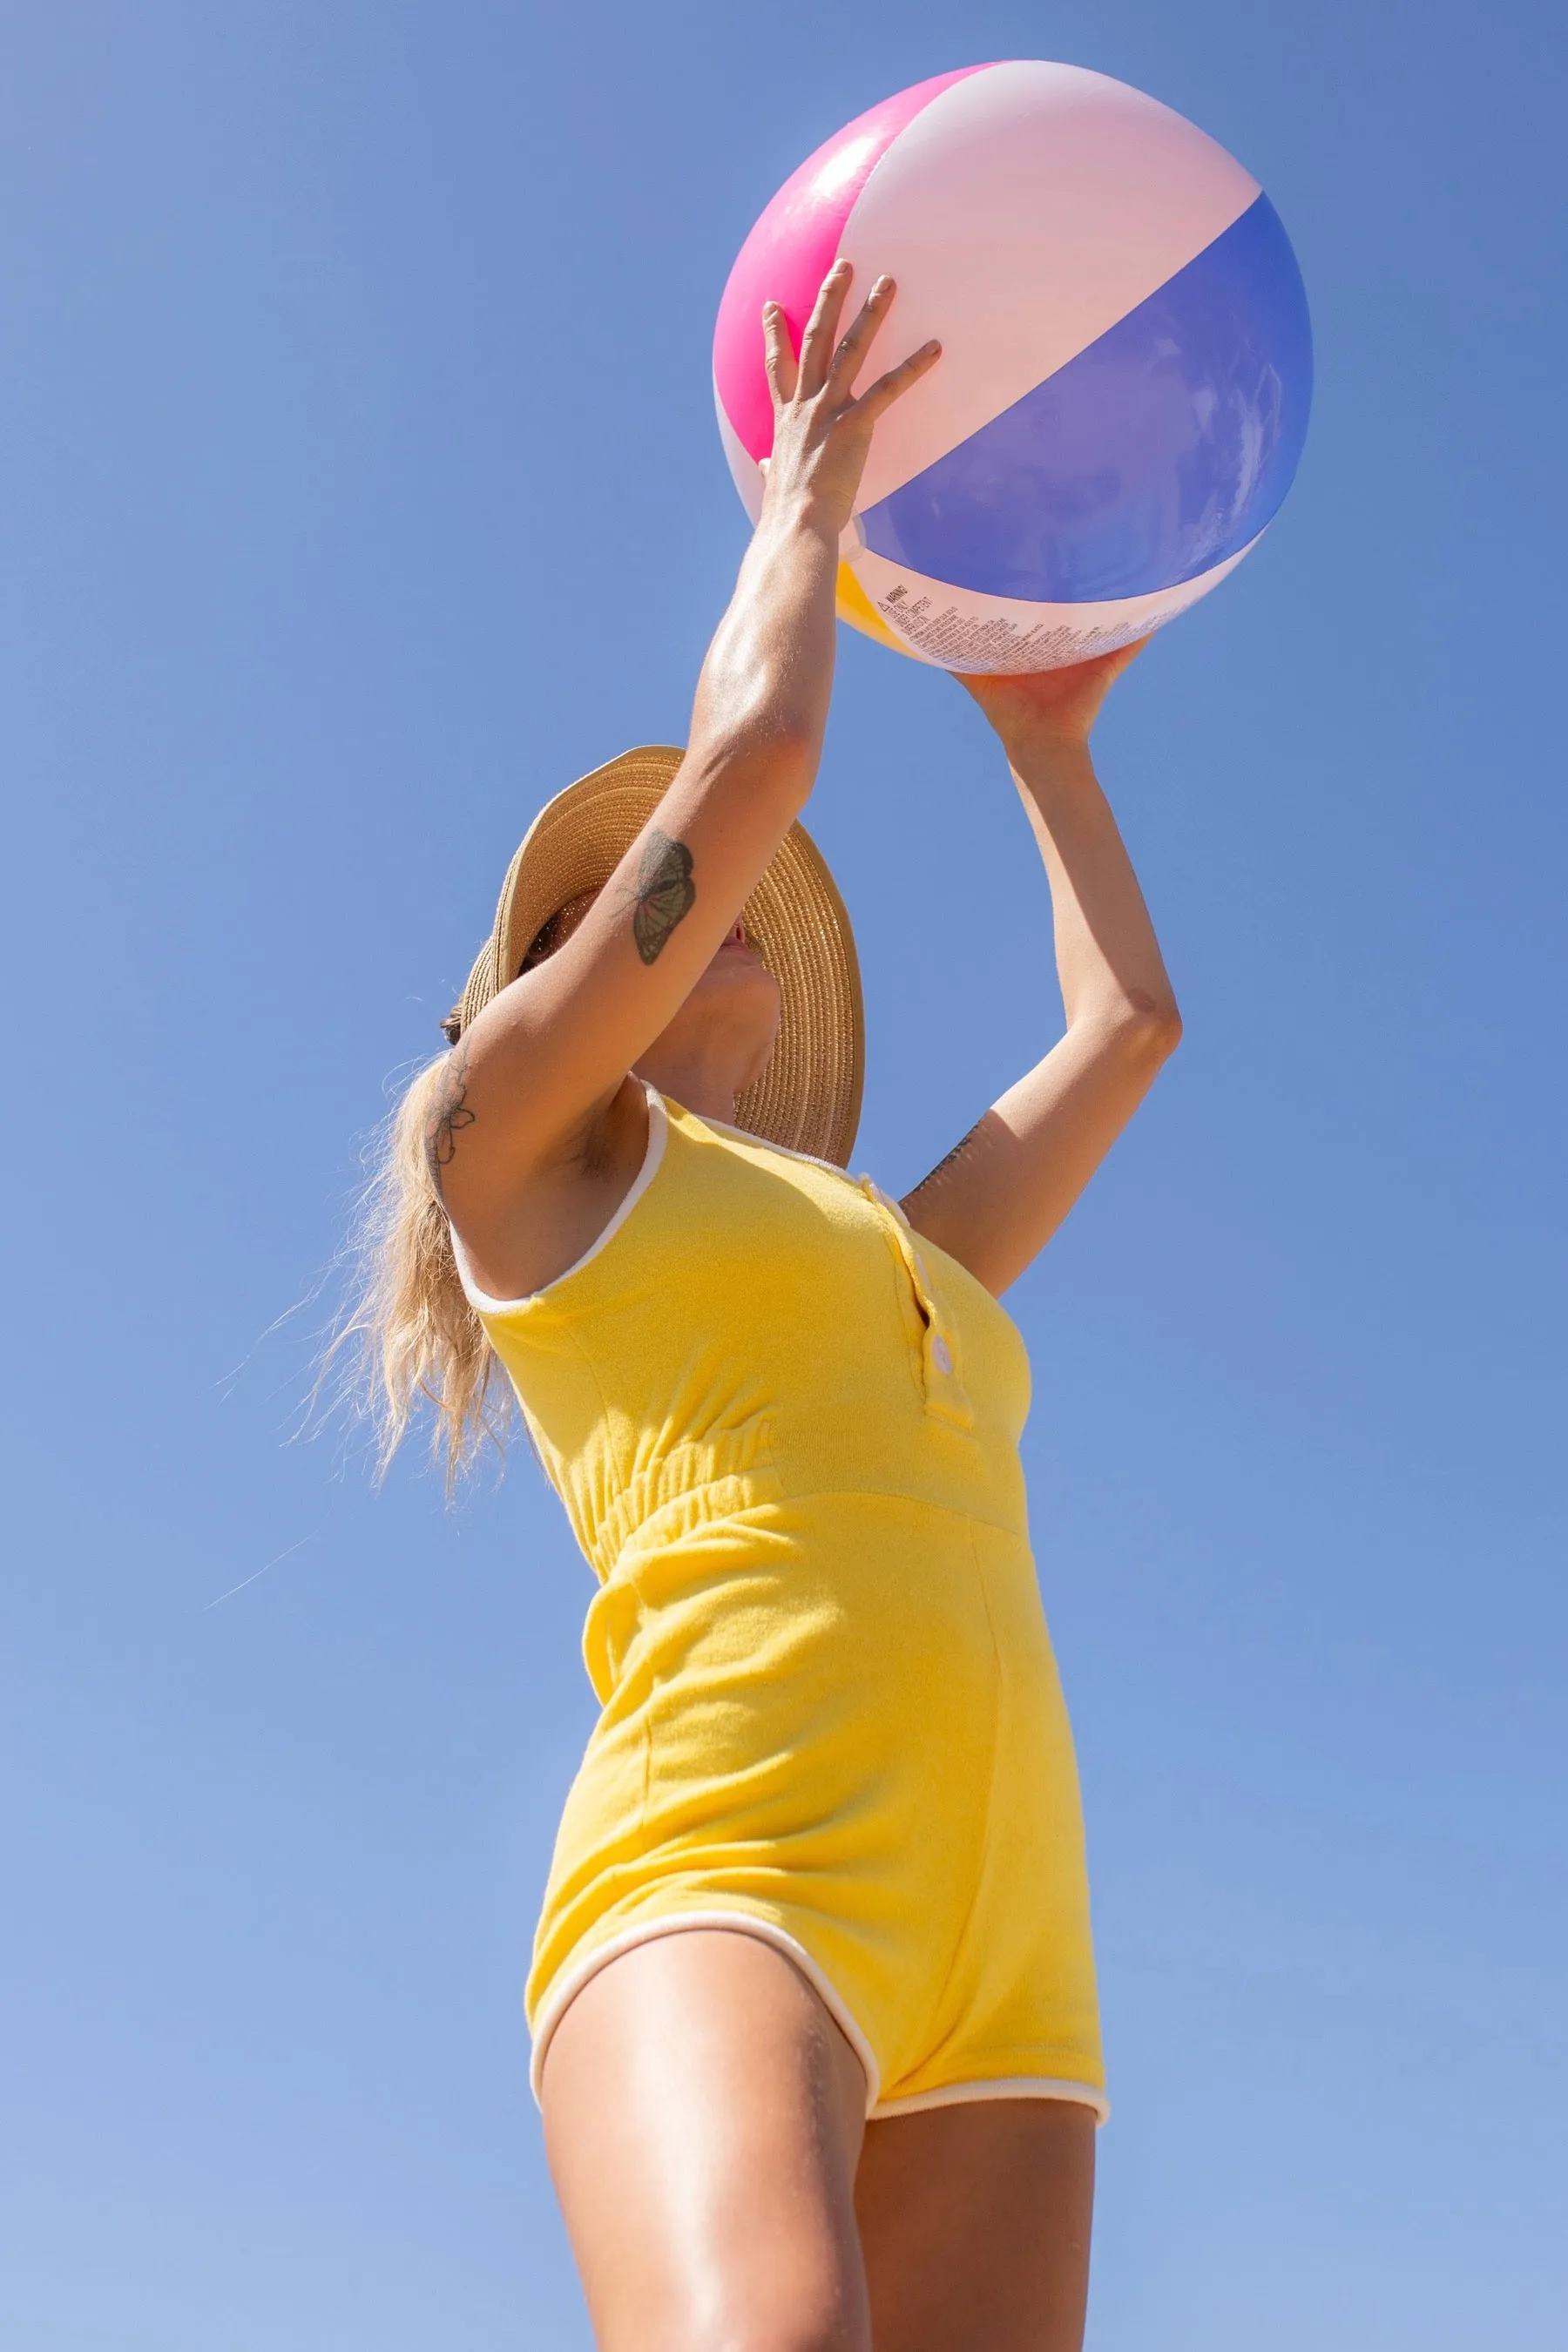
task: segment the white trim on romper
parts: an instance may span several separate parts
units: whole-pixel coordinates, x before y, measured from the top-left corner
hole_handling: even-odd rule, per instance
[[[1104,2094],[1088,2084],[1066,2078],[1013,2077],[979,2080],[945,2085],[927,2092],[879,2101],[870,2115],[875,2120],[950,2105],[990,2100],[1036,2098],[1085,2105],[1093,2111],[1097,2125],[1104,2125],[1110,2115],[1110,2102]]]
[[[602,1969],[631,1949],[672,1933],[703,1929],[744,1933],[778,1949],[809,1983],[858,2056],[867,2079],[867,2120],[879,2120],[947,2105],[1001,2099],[1042,2098],[1088,2105],[1100,2126],[1109,2118],[1110,2105],[1104,2094],[1079,2081],[1039,2077],[1009,2077],[955,2084],[903,2097],[881,2099],[879,2069],[868,2037],[826,1971],[786,1930],[751,1913],[692,1909],[632,1925],[594,1949],[558,1977],[534,2023],[530,2083],[536,2104],[541,2104],[543,2066],[551,2042],[571,2001]]]
[[[867,2078],[867,2116],[876,2107],[880,2087],[879,2068],[868,2038],[831,1980],[795,1938],[772,1922],[745,1912],[692,1909],[658,1916],[631,1926],[595,1948],[556,1979],[534,2022],[530,2080],[536,2104],[541,2102],[543,2066],[551,2042],[570,2002],[604,1967],[638,1946],[673,1933],[704,1929],[742,1932],[774,1948],[792,1962],[817,1995],[856,2053]]]
[[[698,1118],[701,1124],[746,1143],[821,1169],[858,1189],[858,1181],[848,1170],[838,1163],[787,1146],[731,1123],[702,1114],[688,1112],[688,1116]]]
[[[632,1184],[601,1233],[584,1254],[559,1276],[532,1294],[504,1300],[495,1298],[477,1287],[456,1227],[448,1223],[454,1255],[464,1292],[472,1306],[480,1312],[505,1313],[542,1300],[597,1256],[623,1226],[652,1181],[662,1160],[668,1131],[668,1115],[661,1095],[644,1081],[649,1113],[647,1142],[641,1166]]]
[[[868,1185],[879,1202],[889,1212],[909,1233],[914,1230],[901,1202],[893,1198],[871,1176],[856,1177],[851,1171],[837,1162],[788,1147],[732,1125],[703,1115],[691,1113],[704,1125],[742,1140],[818,1168],[845,1181],[863,1194]]]

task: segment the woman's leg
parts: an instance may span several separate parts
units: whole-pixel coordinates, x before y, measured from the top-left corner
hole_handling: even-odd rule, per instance
[[[855,2193],[878,2352],[1080,2352],[1087,2295],[1096,2124],[1089,2107],[1060,2101],[1016,2098],[961,2104],[871,2122],[867,2127]]]
[[[781,1951],[743,1932],[696,1929],[664,1934],[609,1962],[572,2001],[551,2042],[542,2080],[546,2148],[602,2352],[871,2352],[866,2280],[855,2221],[853,2180],[864,2127],[866,2081],[860,2063],[814,1990]]]

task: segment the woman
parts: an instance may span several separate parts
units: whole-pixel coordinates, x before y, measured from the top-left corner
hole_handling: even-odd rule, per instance
[[[833,677],[837,554],[877,418],[937,361],[933,345],[852,395],[894,289],[881,280],[840,341],[847,266],[828,276],[796,361],[776,307],[763,320],[777,428],[763,516],[700,677],[686,754],[628,754],[552,803],[513,863],[494,933],[447,1027],[453,1049],[414,1083],[398,1122],[379,1276],[364,1307],[395,1444],[416,1393],[435,1398],[453,1461],[491,1423],[486,1382],[499,1359],[599,1579],[584,1646],[603,1710],[563,1817],[528,1995],[547,2148],[600,2343],[609,2352],[1065,2352],[1082,2339],[1095,2125],[1104,2107],[1076,1772],[1028,1549],[1017,1444],[1028,1399],[1023,1345],[996,1301],[1058,1225],[1177,1041],[1178,1015],[1143,903],[1086,750],[1089,725],[1129,650],[1055,675],[965,680],[1002,740],[1049,876],[1067,1034],[900,1205],[844,1173],[858,1098],[858,997],[843,909],[795,819],[815,782]]]

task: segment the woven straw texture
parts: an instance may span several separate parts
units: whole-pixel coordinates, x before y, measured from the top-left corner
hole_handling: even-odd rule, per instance
[[[846,1166],[858,1129],[864,1076],[864,1014],[859,972],[848,917],[825,861],[802,825],[794,823],[743,910],[746,930],[779,983],[783,1008],[774,1050],[760,1077],[737,1099],[738,1124],[763,1139]],[[630,751],[568,787],[542,810],[512,860],[500,895],[494,929],[477,960],[454,1015],[464,1028],[518,971],[542,925],[574,897],[602,887],[652,814],[684,756],[677,747],[651,746]]]

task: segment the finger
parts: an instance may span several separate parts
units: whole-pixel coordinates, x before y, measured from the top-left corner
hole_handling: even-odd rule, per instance
[[[877,280],[855,320],[837,346],[829,369],[829,380],[848,395],[871,344],[889,310],[896,289],[893,279],[883,276]]]
[[[898,366],[879,378],[853,404],[855,413],[867,416],[873,422],[935,365],[941,355],[942,345],[933,340],[922,346]]]
[[[787,319],[781,306],[771,301],[764,304],[763,317],[765,373],[776,406],[793,397],[797,375],[797,367],[790,339]]]
[[[825,381],[837,340],[838,324],[853,273],[847,260],[837,260],[824,280],[801,344],[798,387],[808,396],[818,391]]]

